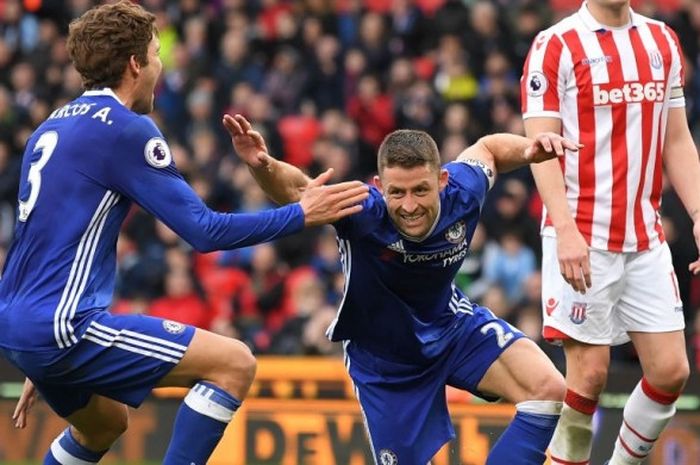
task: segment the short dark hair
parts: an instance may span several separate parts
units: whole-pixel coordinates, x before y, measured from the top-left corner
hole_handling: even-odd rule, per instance
[[[123,0],[116,3],[106,4],[91,9],[70,23],[67,45],[69,55],[81,77],[85,88],[92,89],[107,87],[113,88],[119,86],[125,69],[132,54],[143,67],[148,64],[148,46],[157,31],[154,15],[128,0]]]
[[[413,168],[418,166],[429,165],[432,170],[439,171],[440,167],[440,154],[436,143],[430,135],[423,131],[402,129],[394,131],[386,136],[378,149],[377,167],[380,175],[385,168],[396,166],[404,168]]]

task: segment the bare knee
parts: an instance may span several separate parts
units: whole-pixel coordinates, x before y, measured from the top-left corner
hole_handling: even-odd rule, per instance
[[[128,428],[128,414],[125,408],[122,415],[115,415],[98,424],[93,425],[89,428],[85,428],[81,431],[74,426],[71,428],[71,432],[78,443],[90,450],[97,452],[109,449],[112,445]]]
[[[651,385],[660,390],[671,393],[676,393],[682,391],[688,379],[690,372],[689,364],[686,357],[677,357],[672,360],[654,367],[643,374]]]
[[[603,356],[595,349],[593,350],[578,351],[571,353],[567,351],[567,367],[566,380],[568,388],[580,395],[592,399],[597,399],[603,390],[607,382],[608,372],[609,358]]]
[[[231,338],[230,342],[221,352],[222,363],[217,365],[217,369],[210,380],[223,389],[241,400],[245,397],[254,379],[257,367],[257,361],[248,347],[241,342]]]
[[[566,384],[564,378],[559,372],[553,369],[537,378],[535,385],[530,390],[527,400],[539,400],[562,401],[564,400],[566,392]]]

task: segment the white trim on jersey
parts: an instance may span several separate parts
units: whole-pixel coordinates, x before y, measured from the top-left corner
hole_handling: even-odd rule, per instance
[[[117,330],[92,322],[82,337],[85,339],[105,347],[115,347],[168,362],[174,363],[178,363],[184,355],[186,347],[164,339],[138,333],[124,329]]]
[[[366,414],[361,402],[360,397],[360,392],[350,374],[350,358],[347,352],[347,347],[350,341],[343,341],[344,358],[345,366],[349,377],[353,386],[353,390],[357,399],[363,419],[363,421],[370,446],[371,451],[374,461],[375,465],[379,465],[378,460],[377,454],[376,454],[369,425]]]
[[[60,438],[64,436],[61,435],[53,441],[50,447],[51,455],[60,463],[64,465],[93,465],[98,462],[91,462],[85,461],[79,458],[72,455],[61,446],[60,442]]]
[[[120,194],[108,190],[105,193],[79,243],[76,254],[71,267],[70,273],[54,315],[54,335],[60,349],[68,347],[77,342],[73,329],[70,322],[74,315],[90,274],[95,252],[103,229],[110,211],[120,200]]]
[[[88,90],[83,92],[82,96],[109,96],[114,98],[118,102],[123,105],[124,105],[120,98],[117,96],[111,88],[104,88],[100,90]]]
[[[466,313],[472,315],[473,313],[473,307],[470,301],[465,297],[460,297],[457,292],[456,287],[453,283],[452,286],[452,296],[449,305],[449,309],[454,313]]]
[[[349,240],[338,238],[338,243],[340,259],[345,279],[343,292],[343,296],[339,305],[336,316],[329,326],[326,332],[326,336],[330,339],[332,339],[335,328],[339,320],[341,312],[347,296],[350,283],[350,277],[352,268],[351,245]]]

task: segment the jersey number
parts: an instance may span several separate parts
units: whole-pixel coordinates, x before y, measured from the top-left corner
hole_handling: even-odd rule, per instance
[[[514,336],[512,332],[506,332],[502,326],[496,322],[491,322],[484,325],[480,330],[482,334],[486,335],[492,329],[496,336],[498,347],[503,348]]]
[[[41,156],[37,161],[31,164],[27,179],[31,186],[29,198],[25,201],[19,200],[19,221],[26,222],[34,207],[38,197],[41,186],[41,171],[47,163],[55,150],[58,140],[58,134],[54,131],[43,133],[35,144],[34,153],[40,150]]]

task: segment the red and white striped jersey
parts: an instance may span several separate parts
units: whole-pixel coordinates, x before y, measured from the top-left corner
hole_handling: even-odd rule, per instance
[[[618,28],[605,27],[595,20],[584,3],[580,10],[539,34],[535,39],[524,67],[521,88],[523,118],[552,117],[561,119],[563,136],[585,145],[578,153],[568,152],[560,160],[564,176],[569,207],[582,234],[592,248],[620,252],[643,251],[664,242],[659,213],[662,179],[662,151],[669,108],[684,107],[682,52],[675,33],[663,23],[632,12],[630,25]],[[543,234],[549,234],[552,228],[543,228]]]

